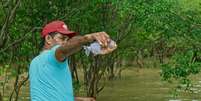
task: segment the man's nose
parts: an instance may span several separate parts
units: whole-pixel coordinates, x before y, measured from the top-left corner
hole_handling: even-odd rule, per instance
[[[63,45],[68,41],[63,41],[62,44]]]

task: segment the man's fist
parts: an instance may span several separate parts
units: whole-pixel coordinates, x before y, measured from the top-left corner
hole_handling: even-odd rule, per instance
[[[89,97],[85,98],[84,97],[82,101],[97,101],[93,98]]]
[[[101,49],[101,53],[99,53],[103,55],[106,54],[111,53],[113,51],[117,48],[117,44],[115,42],[111,40],[108,44],[108,46],[106,47],[102,47]]]
[[[88,37],[92,38],[92,40],[94,40],[98,42],[101,46],[102,47],[107,47],[108,43],[110,40],[110,39],[109,35],[105,32],[95,32],[97,33],[88,34]]]
[[[116,49],[117,47],[116,41],[115,43],[114,41],[110,39],[109,35],[105,32],[95,32],[97,33],[87,34],[86,36],[89,40],[94,41],[97,41],[93,43],[90,45],[90,49],[89,49],[92,53],[96,55],[97,54],[104,55],[110,53]],[[98,45],[95,43],[97,42],[98,44]]]

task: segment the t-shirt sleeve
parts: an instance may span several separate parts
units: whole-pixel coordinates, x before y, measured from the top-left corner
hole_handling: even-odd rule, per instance
[[[66,59],[62,62],[58,61],[56,58],[56,49],[60,47],[60,45],[57,45],[52,48],[51,49],[48,54],[48,59],[50,63],[58,65],[61,64],[65,63],[67,59]]]

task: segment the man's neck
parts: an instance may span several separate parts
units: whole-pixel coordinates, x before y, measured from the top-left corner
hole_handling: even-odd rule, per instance
[[[43,51],[51,49],[51,46],[48,44],[46,42],[42,50]]]

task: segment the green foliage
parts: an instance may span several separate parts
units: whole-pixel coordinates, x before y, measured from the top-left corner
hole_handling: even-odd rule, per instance
[[[87,33],[102,31],[106,31],[114,40],[118,42],[118,49],[114,54],[115,57],[113,62],[124,60],[135,61],[136,57],[147,58],[159,58],[163,63],[163,59],[167,59],[162,66],[162,71],[161,75],[165,81],[177,80],[182,84],[190,84],[190,80],[189,76],[200,72],[200,63],[192,60],[194,52],[198,53],[197,57],[200,57],[201,35],[201,17],[200,0],[120,0],[93,0],[89,1],[85,0],[74,0],[76,1],[68,0],[21,0],[20,5],[15,13],[15,17],[7,29],[8,31],[4,47],[1,47],[0,51],[10,45],[17,40],[24,38],[22,41],[13,45],[6,50],[0,53],[0,75],[3,75],[8,68],[13,76],[16,76],[17,70],[13,67],[20,66],[20,74],[28,71],[28,66],[32,58],[39,54],[40,34],[41,30],[35,30],[34,32],[30,32],[31,28],[38,27],[42,28],[47,22],[54,20],[62,20],[66,22],[69,28],[83,35]],[[75,59],[79,60],[79,63],[83,63],[83,69],[87,71],[90,69],[90,62],[93,61],[91,57],[87,57],[82,53],[75,55]],[[1,25],[1,29],[7,16],[8,10],[15,4],[11,2],[6,6],[2,3],[0,6],[0,18]],[[104,63],[113,64],[108,61],[113,59],[112,56],[105,57]],[[74,88],[79,89],[79,84]],[[105,71],[102,67],[101,70]]]
[[[188,91],[190,91],[190,88],[192,84],[191,81],[190,76],[193,75],[198,74],[200,72],[201,68],[200,69],[201,63],[199,62],[197,62],[193,60],[194,58],[194,52],[192,51],[188,51],[184,53],[178,53],[173,56],[168,63],[162,65],[162,70],[161,75],[163,80],[170,82],[178,81],[179,82],[176,88],[174,89],[184,89]],[[182,86],[182,85],[186,85],[187,86]],[[174,91],[179,91],[177,90],[176,90]]]
[[[162,77],[164,77],[164,80],[171,80],[169,79],[173,78],[177,79],[183,77],[185,78],[192,74],[197,74],[200,70],[200,68],[199,68],[201,64],[198,62],[192,62],[192,60],[191,60],[193,57],[193,52],[191,51],[189,51],[185,53],[180,53],[180,54],[178,53],[172,57],[168,63],[162,65]]]
[[[74,94],[78,94],[80,89],[82,85],[81,86],[80,82],[76,81],[73,81],[73,89],[74,87],[73,91],[74,89]]]

